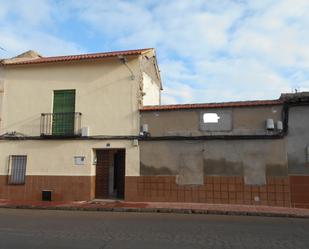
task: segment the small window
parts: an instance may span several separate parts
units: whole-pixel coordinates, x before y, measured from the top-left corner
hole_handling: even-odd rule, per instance
[[[218,122],[220,118],[217,114],[218,113],[204,113],[203,116],[203,122],[206,123],[218,123]]]
[[[9,165],[9,174],[8,183],[11,184],[25,184],[26,172],[26,168],[27,156],[25,155],[12,155],[10,156]]]

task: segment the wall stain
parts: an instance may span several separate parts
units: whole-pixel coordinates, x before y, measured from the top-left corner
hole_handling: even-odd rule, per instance
[[[207,175],[223,175],[240,176],[244,176],[243,165],[241,162],[232,162],[225,160],[227,159],[221,158],[223,159],[216,159],[218,160],[210,159],[204,159],[204,174]]]
[[[305,162],[294,156],[291,156],[289,153],[288,155],[288,162],[289,168],[298,167],[303,167],[305,166]],[[305,154],[304,157],[305,159]]]
[[[266,167],[266,176],[287,176],[288,174],[288,170],[287,165],[281,164],[267,164]]]
[[[140,175],[143,176],[160,175],[176,175],[177,173],[172,171],[172,170],[167,167],[157,167],[146,165],[142,163],[140,163]]]

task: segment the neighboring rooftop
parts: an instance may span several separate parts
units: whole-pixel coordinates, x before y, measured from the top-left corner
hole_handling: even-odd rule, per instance
[[[5,66],[14,65],[37,64],[44,63],[61,62],[74,61],[87,60],[100,59],[109,57],[124,56],[136,55],[140,55],[151,50],[153,50],[153,48],[145,48],[143,49],[117,51],[97,53],[87,54],[72,55],[62,56],[44,57],[38,54],[37,52],[30,50],[22,54],[12,58],[0,61],[0,65]]]
[[[275,100],[264,100],[246,101],[226,102],[214,103],[210,103],[190,104],[185,104],[165,105],[149,106],[145,106],[140,109],[142,111],[156,111],[171,110],[192,109],[213,108],[220,108],[237,107],[258,106],[278,105],[283,104],[283,101],[279,99]]]
[[[281,94],[280,99],[286,101],[294,100],[295,101],[305,101],[309,99],[309,92],[304,91],[304,92],[289,93],[285,93]]]
[[[309,102],[309,92],[305,92],[289,93],[282,93],[279,99],[271,100],[263,100],[243,101],[227,102],[209,103],[187,104],[162,105],[149,106],[145,106],[140,109],[140,111],[161,111],[174,110],[193,109],[214,108],[218,108],[241,107],[246,107],[263,106],[276,105],[280,105],[287,102]]]

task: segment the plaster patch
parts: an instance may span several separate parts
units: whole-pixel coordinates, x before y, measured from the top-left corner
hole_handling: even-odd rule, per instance
[[[192,153],[181,153],[179,156],[179,173],[177,177],[176,178],[176,183],[180,185],[203,185],[204,183],[204,178],[203,157],[203,153],[201,152],[194,153],[190,152]]]

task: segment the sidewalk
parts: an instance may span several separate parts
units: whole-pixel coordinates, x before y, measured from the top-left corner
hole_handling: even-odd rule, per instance
[[[261,206],[239,205],[214,204],[198,203],[171,203],[149,202],[129,202],[114,200],[96,200],[88,202],[87,201],[71,202],[52,202],[30,201],[11,201],[0,199],[0,208],[12,208],[35,209],[64,210],[98,211],[134,212],[149,212],[172,213],[183,213],[210,214],[233,215],[264,216],[279,217],[309,218],[309,209],[279,207]]]

